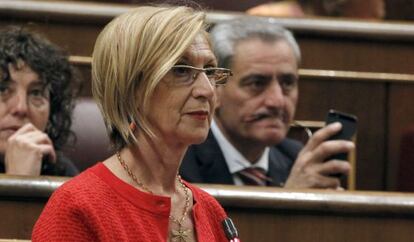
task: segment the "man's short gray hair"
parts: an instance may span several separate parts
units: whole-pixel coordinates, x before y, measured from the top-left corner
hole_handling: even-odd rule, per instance
[[[234,55],[236,44],[241,41],[253,38],[258,38],[264,41],[286,41],[292,48],[298,63],[299,64],[301,60],[301,55],[299,47],[291,32],[279,25],[271,21],[271,19],[252,17],[244,17],[222,22],[215,25],[210,32],[215,54],[218,60],[219,67],[231,68],[231,61]]]

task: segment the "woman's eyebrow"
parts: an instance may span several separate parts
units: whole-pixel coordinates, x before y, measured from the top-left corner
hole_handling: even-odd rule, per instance
[[[44,81],[40,80],[36,80],[32,82],[28,85],[32,87],[35,86],[33,87],[41,86],[45,86],[49,85]]]
[[[11,83],[16,83],[17,81],[13,79],[9,76],[1,80],[0,81],[1,82],[6,83],[4,82]]]
[[[213,55],[210,59],[210,60],[207,61],[206,64],[210,64],[216,66],[218,65],[218,63],[215,57]]]
[[[191,64],[193,60],[195,60],[198,58],[195,56],[191,54],[193,53],[189,52],[185,52],[176,63],[178,63]],[[214,54],[212,52],[211,54],[205,55],[201,58],[203,58],[205,63],[204,65],[212,65],[217,66],[218,63],[216,58]]]
[[[188,63],[190,59],[188,56],[187,57],[185,53],[184,55],[180,57],[180,59],[176,62],[183,62]]]

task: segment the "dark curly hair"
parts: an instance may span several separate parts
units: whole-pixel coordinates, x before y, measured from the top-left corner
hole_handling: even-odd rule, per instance
[[[45,85],[49,87],[50,97],[50,113],[48,122],[46,128],[46,132],[52,141],[56,150],[59,150],[62,146],[66,144],[69,138],[74,136],[70,129],[72,121],[71,119],[74,102],[74,98],[77,94],[78,90],[79,82],[75,76],[75,71],[69,62],[68,57],[62,50],[41,36],[18,27],[13,26],[0,30],[0,67],[2,72],[1,81],[9,78],[9,63],[18,66],[18,62],[22,61],[30,67],[33,71],[37,73]]]

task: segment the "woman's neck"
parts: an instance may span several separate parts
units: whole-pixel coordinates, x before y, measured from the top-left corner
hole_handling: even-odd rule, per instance
[[[144,184],[152,193],[162,195],[171,195],[177,190],[177,181],[176,179],[181,161],[187,149],[187,146],[179,145],[173,146],[162,141],[162,139],[156,138],[150,138],[146,136],[138,138],[138,145],[133,145],[126,147],[120,151],[121,158],[125,161],[132,172],[142,184]]]

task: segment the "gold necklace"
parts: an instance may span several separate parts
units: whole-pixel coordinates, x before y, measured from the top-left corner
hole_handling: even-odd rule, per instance
[[[176,219],[173,215],[169,214],[169,218],[170,220],[178,225],[178,230],[171,229],[172,238],[172,241],[182,242],[186,242],[191,231],[191,229],[184,229],[183,227],[183,223],[186,217],[190,207],[190,201],[189,188],[185,186],[180,176],[178,174],[176,178],[180,184],[185,194],[185,205],[183,211],[183,213],[180,219]],[[128,166],[124,160],[122,159],[119,151],[116,152],[116,153],[118,160],[131,179],[140,187],[146,191],[152,194],[154,194],[152,191],[141,182],[138,179]]]
[[[176,230],[172,229],[172,239],[173,241],[186,242],[188,237],[191,230],[189,229],[184,229],[182,225],[187,215],[190,205],[190,201],[189,190],[182,181],[181,176],[177,175],[177,179],[184,191],[185,195],[185,204],[182,216],[179,220],[177,219],[172,215],[169,216],[170,219],[178,225],[178,230]]]

